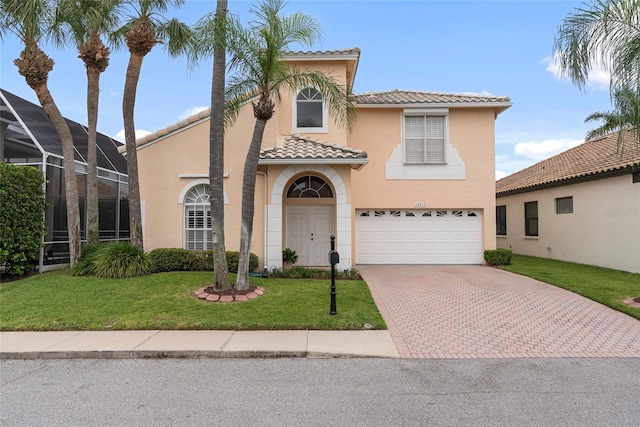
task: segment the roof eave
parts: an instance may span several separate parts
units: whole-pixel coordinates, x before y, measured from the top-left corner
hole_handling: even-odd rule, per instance
[[[513,106],[513,102],[483,102],[447,103],[434,102],[430,103],[391,103],[377,104],[379,103],[366,104],[358,103],[357,108],[435,108],[433,107],[442,108],[494,108],[498,114]]]
[[[260,159],[258,165],[291,165],[314,164],[328,164],[351,165],[358,165],[357,169],[359,169],[368,163],[368,159],[317,159],[298,158],[294,159]]]

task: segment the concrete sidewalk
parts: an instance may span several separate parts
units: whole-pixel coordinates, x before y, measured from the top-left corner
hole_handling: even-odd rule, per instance
[[[355,357],[397,358],[399,355],[388,330],[362,331],[326,331],[304,330],[264,331],[190,330],[150,330],[146,331],[64,331],[42,332],[0,332],[0,359],[86,358],[212,358],[233,357],[242,358],[297,357],[322,358]]]

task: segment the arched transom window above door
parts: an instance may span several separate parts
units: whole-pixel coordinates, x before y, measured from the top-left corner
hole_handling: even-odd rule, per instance
[[[296,97],[294,108],[294,131],[320,132],[326,132],[326,113],[324,107],[323,96],[319,91],[311,87],[307,87],[299,91]]]
[[[319,177],[311,175],[307,176],[304,176],[297,179],[289,186],[286,196],[288,199],[307,198],[332,198],[334,197],[332,188],[326,181]]]

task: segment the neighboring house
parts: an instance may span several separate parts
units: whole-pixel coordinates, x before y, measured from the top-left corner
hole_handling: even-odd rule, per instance
[[[374,92],[357,95],[357,120],[351,132],[338,127],[328,115],[321,93],[310,87],[302,87],[295,93],[282,93],[273,118],[268,122],[261,151],[256,186],[254,227],[252,249],[261,259],[261,265],[269,268],[282,266],[282,250],[288,246],[299,254],[298,266],[327,266],[331,235],[336,235],[336,248],[340,255],[339,269],[347,269],[356,264],[482,264],[483,250],[495,248],[494,164],[495,160],[494,133],[496,116],[512,105],[507,97],[403,91]],[[209,112],[205,111],[137,141],[139,162],[145,250],[162,247],[211,248],[211,239],[208,198],[209,145]],[[255,121],[251,105],[247,105],[232,126],[225,131],[225,204],[226,246],[228,250],[238,250],[240,238],[241,191],[243,168]],[[301,67],[330,73],[341,83],[352,89],[360,55],[359,49],[289,53],[284,60]]]
[[[640,149],[634,141],[632,131],[624,131],[624,143],[618,151],[618,133],[591,140],[498,181],[496,187],[497,247],[512,249],[515,253],[594,265],[640,273]]]
[[[68,237],[62,144],[53,125],[40,107],[3,89],[0,92],[0,149],[1,161],[14,164],[34,166],[42,170],[46,181],[46,196],[48,207],[45,216],[46,234],[44,238],[40,258],[39,271],[57,268],[69,262]],[[129,240],[128,184],[126,159],[117,151],[122,144],[103,134],[97,133],[97,144],[99,215],[99,230],[100,240]],[[66,119],[73,137],[79,196],[82,240],[86,241],[86,183],[88,131],[86,127],[76,122]]]

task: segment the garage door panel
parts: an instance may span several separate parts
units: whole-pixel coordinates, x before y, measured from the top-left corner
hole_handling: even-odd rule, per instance
[[[482,264],[482,225],[481,210],[439,210],[435,209],[425,210],[401,210],[379,209],[377,210],[368,210],[369,216],[363,216],[361,211],[356,211],[356,263],[368,264]]]

